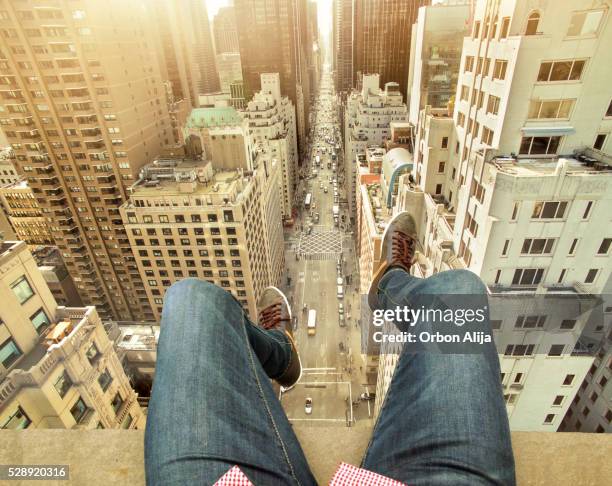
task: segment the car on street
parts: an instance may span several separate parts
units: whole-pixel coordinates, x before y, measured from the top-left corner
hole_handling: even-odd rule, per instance
[[[312,398],[308,397],[305,402],[305,414],[309,415],[312,413],[313,403]]]
[[[324,192],[324,193],[328,193],[328,188],[326,186],[323,188]]]
[[[338,305],[338,313],[340,318],[344,319],[344,306],[342,302],[341,301]]]

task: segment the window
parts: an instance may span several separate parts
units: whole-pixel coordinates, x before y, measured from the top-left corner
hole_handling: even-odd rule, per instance
[[[474,23],[473,34],[473,38],[477,38],[479,36],[480,32],[480,26],[481,22],[479,21],[475,21]]]
[[[542,82],[565,81],[573,81],[580,80],[586,60],[568,60],[566,61],[546,61],[541,63],[537,81]]]
[[[534,209],[532,215],[532,219],[561,219],[564,217],[568,202],[564,201],[550,201],[548,202],[535,202]]]
[[[23,354],[12,338],[9,338],[0,345],[0,364],[6,368],[8,368]]]
[[[86,416],[88,411],[88,407],[80,396],[71,409],[70,412],[77,424],[82,422]]]
[[[42,308],[30,317],[31,321],[38,334],[41,334],[43,330],[47,328],[50,322],[46,314]]]
[[[119,392],[118,391],[111,402],[111,405],[116,414],[117,413],[121,407],[124,402],[124,401]]]
[[[574,329],[575,326],[577,321],[574,319],[565,319],[561,321],[560,329],[564,329],[569,330]]]
[[[594,282],[596,279],[598,273],[598,269],[590,269],[587,273],[585,280],[585,283],[589,284]]]
[[[557,284],[558,283],[563,283],[567,270],[568,269],[562,269],[559,276]]]
[[[562,395],[557,395],[554,400],[552,405],[555,406],[561,406],[565,397]]]
[[[548,356],[561,356],[563,352],[564,348],[564,345],[560,345],[554,344],[550,347],[548,354]]]
[[[507,64],[508,64],[506,60],[495,60],[493,71],[493,79],[498,79],[502,80],[505,79],[507,68]]]
[[[495,330],[500,329],[502,324],[502,320],[491,320],[490,323],[491,324],[491,328]],[[503,379],[502,380],[503,382]]]
[[[547,414],[544,421],[545,424],[549,424],[553,423],[554,420],[556,415],[554,414]]]
[[[435,190],[435,194],[441,194],[442,192],[442,184],[436,184]]]
[[[522,269],[518,268],[520,269],[516,269],[513,278],[512,285],[536,285],[540,283],[542,279],[543,275],[544,269],[540,268]]]
[[[556,154],[560,144],[561,136],[552,136],[550,137],[523,137],[521,140],[521,144],[519,150],[519,154],[545,155],[548,154]]]
[[[542,329],[546,321],[547,315],[519,315],[515,322],[515,329]]]
[[[12,284],[11,283],[11,288],[19,301],[21,305],[31,298],[34,294],[34,293],[28,281],[25,276],[22,276]]]
[[[562,384],[565,386],[569,386],[573,383],[575,376],[574,374],[567,374]]]
[[[466,101],[468,100],[469,96],[469,87],[464,85],[461,88],[461,92],[460,99]]]
[[[527,25],[525,31],[525,35],[536,35],[540,19],[540,15],[538,12],[534,12],[529,15],[527,22]]]
[[[61,398],[64,398],[67,393],[70,389],[72,387],[73,383],[65,369],[63,373],[62,373],[54,384],[55,389]]]
[[[510,21],[510,17],[503,17],[502,20],[499,38],[504,39],[508,37]]]
[[[508,252],[510,241],[509,239],[506,239],[503,246],[502,252],[502,256],[506,256]]]
[[[573,13],[571,18],[569,27],[567,33],[568,36],[584,36],[595,35],[598,33],[599,27],[604,16],[604,10],[602,9],[596,10],[577,12]]]
[[[607,134],[598,134],[593,145],[593,148],[597,150],[602,150],[605,144],[607,136]]]
[[[484,125],[482,132],[482,141],[483,143],[491,146],[493,143],[494,131],[485,126]]]
[[[448,137],[442,137],[441,146],[442,149],[444,149],[448,148]]]
[[[574,255],[575,253],[576,248],[579,241],[579,239],[578,238],[574,238],[570,247],[568,254],[570,255]]]
[[[508,345],[505,350],[504,355],[507,356],[532,356],[536,345],[531,344],[529,345],[519,344],[515,345]],[[522,378],[522,373],[517,373],[515,379],[515,383],[519,383]]]
[[[536,255],[551,254],[554,244],[555,238],[526,238],[523,243],[521,251],[522,254],[532,254]]]
[[[604,238],[597,252],[598,255],[604,255],[608,253],[611,245],[612,245],[612,238]]]
[[[585,210],[583,214],[582,219],[587,219],[589,216],[593,205],[593,201],[588,201]]]
[[[438,173],[444,173],[445,167],[445,163],[444,161],[440,161],[438,167]]]
[[[112,382],[113,381],[108,369],[105,369],[100,375],[98,378],[98,382],[100,386],[103,391],[106,391]]]
[[[474,57],[472,56],[466,56],[465,61],[465,66],[464,70],[467,72],[471,72],[473,71],[474,61]]]
[[[530,103],[528,117],[530,119],[569,119],[574,103],[575,99],[568,99],[566,100],[548,100],[544,101],[536,100],[532,100]]]
[[[31,423],[31,421],[23,409],[19,405],[16,411],[10,416],[7,419],[0,428],[3,429],[22,430],[28,428]]]
[[[93,366],[100,356],[100,353],[95,343],[92,343],[91,345],[85,353],[88,360],[92,366]]]
[[[490,113],[496,115],[498,114],[499,110],[500,98],[496,96],[492,95],[489,95],[487,102],[487,108],[486,113]]]

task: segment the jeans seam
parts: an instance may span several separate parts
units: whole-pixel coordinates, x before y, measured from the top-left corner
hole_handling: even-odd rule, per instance
[[[251,347],[248,338],[246,327],[248,324],[246,315],[242,311],[242,321],[243,325],[242,327],[248,354],[251,365],[251,370],[255,377],[257,385],[260,395],[273,428],[280,445],[291,475],[297,484],[301,486],[301,484],[296,474],[290,459],[288,452],[280,434],[278,427],[275,421],[267,400],[266,399],[260,379],[257,370],[253,354],[254,352]]]

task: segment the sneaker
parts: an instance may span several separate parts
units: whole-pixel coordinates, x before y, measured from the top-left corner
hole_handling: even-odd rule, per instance
[[[403,212],[396,215],[391,219],[386,227],[382,237],[380,262],[378,267],[375,271],[368,293],[368,304],[373,311],[378,305],[378,285],[382,277],[389,268],[394,267],[399,267],[409,272],[412,265],[417,245],[416,224],[413,217],[408,212]]]
[[[302,368],[292,330],[292,319],[291,310],[287,298],[278,288],[272,286],[265,289],[258,303],[258,322],[259,326],[266,330],[277,329],[283,331],[288,338],[291,345],[291,356],[289,365],[285,372],[279,377],[275,379],[279,384],[285,390],[293,386],[300,379]]]

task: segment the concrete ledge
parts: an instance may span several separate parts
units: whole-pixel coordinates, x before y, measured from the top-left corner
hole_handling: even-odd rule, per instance
[[[143,431],[109,430],[78,431],[58,430],[47,430],[15,431],[1,430],[0,435],[0,464],[70,464],[70,484],[93,486],[122,485],[139,486],[144,484]],[[515,432],[512,436],[517,468],[518,485],[556,486],[560,484],[595,485],[609,484],[612,473],[612,435],[596,434]],[[358,466],[370,436],[370,427],[358,425],[350,429],[331,426],[295,427],[296,432],[302,444],[314,473],[321,484],[327,484],[338,464],[342,461]],[[66,482],[48,481],[44,484],[66,485]],[[11,482],[12,485],[27,484],[24,482]]]

